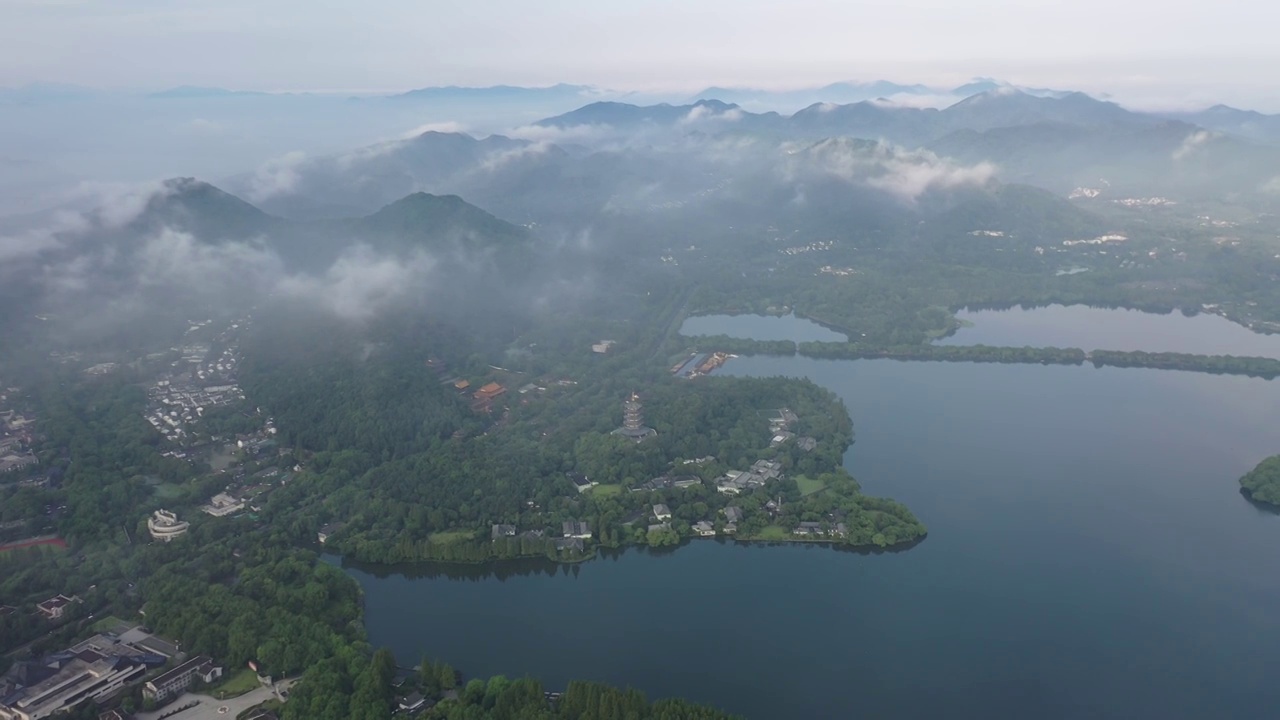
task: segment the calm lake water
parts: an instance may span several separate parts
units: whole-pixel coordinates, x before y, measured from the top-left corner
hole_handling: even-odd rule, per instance
[[[848,337],[812,321],[794,316],[734,315],[711,315],[686,318],[680,329],[680,333],[687,336],[708,335],[726,335],[730,337],[768,341],[787,340],[798,342],[847,342]]]
[[[1203,313],[1188,318],[1180,312],[1166,314],[1146,313],[1135,310],[1094,308],[1080,305],[1053,305],[1031,309],[960,311],[956,316],[973,324],[938,342],[943,345],[1047,346],[1130,351],[1171,352],[1280,358],[1280,335],[1259,334],[1219,316]]]
[[[366,623],[373,644],[390,646],[407,665],[426,655],[449,660],[468,675],[536,676],[553,688],[577,677],[639,687],[653,696],[686,696],[756,718],[908,717],[913,718],[1275,718],[1280,696],[1280,518],[1251,506],[1238,492],[1237,477],[1280,447],[1280,382],[1179,372],[1111,368],[817,360],[793,357],[734,359],[722,373],[808,377],[840,394],[853,417],[858,438],[845,463],[869,491],[907,503],[931,529],[925,542],[905,552],[867,555],[809,546],[750,546],[702,540],[659,555],[636,550],[569,568],[520,563],[486,571],[426,566],[380,576],[350,569],[366,590]]]

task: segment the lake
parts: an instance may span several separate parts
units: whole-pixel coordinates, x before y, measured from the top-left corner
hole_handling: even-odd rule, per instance
[[[1280,666],[1280,517],[1254,507],[1239,494],[1237,478],[1280,446],[1280,381],[1141,369],[752,357],[730,361],[722,374],[808,377],[841,395],[853,418],[858,439],[844,460],[868,492],[903,500],[931,528],[928,539],[905,552],[866,555],[812,546],[756,546],[704,540],[658,554],[637,550],[575,566],[517,563],[489,569],[419,565],[407,573],[349,570],[365,588],[367,630],[374,645],[389,645],[406,665],[425,655],[450,661],[469,676],[536,676],[553,689],[576,677],[635,686],[654,696],[684,696],[756,718],[813,717],[1272,718],[1280,698],[1273,668]]]
[[[1029,309],[1018,307],[1007,310],[963,310],[957,313],[958,318],[973,325],[961,328],[953,335],[939,340],[937,344],[950,345],[1034,346],[1074,347],[1089,351],[1097,349],[1129,351],[1174,352],[1214,355],[1229,355],[1280,358],[1280,335],[1259,334],[1217,315],[1202,313],[1189,318],[1180,312],[1165,314],[1147,313],[1136,310],[1096,308],[1080,305],[1053,305]]]
[[[730,337],[768,341],[790,340],[797,342],[848,342],[848,337],[817,323],[794,315],[774,316],[745,314],[741,315],[714,315],[689,317],[682,324],[679,333],[688,336],[711,335],[726,335]]]

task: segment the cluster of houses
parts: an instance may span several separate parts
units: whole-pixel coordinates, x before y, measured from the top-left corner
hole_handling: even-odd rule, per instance
[[[561,536],[554,538],[554,546],[559,551],[564,551],[582,553],[585,549],[585,542],[593,537],[593,533],[588,522],[575,520],[563,522]],[[491,540],[495,542],[501,540],[514,538],[536,540],[545,539],[546,533],[542,530],[530,530],[519,532],[515,525],[507,524],[493,524],[491,530]]]
[[[244,400],[245,396],[235,377],[241,361],[233,338],[240,325],[236,323],[221,334],[219,340],[228,344],[220,351],[214,353],[209,344],[199,342],[171,349],[181,356],[172,363],[172,370],[148,389],[148,408],[145,417],[153,427],[170,440],[180,440],[188,434],[188,426],[196,424],[208,409],[230,405]],[[191,332],[204,326],[207,322],[193,325]]]
[[[201,381],[222,382],[235,382],[236,372],[240,361],[235,346],[225,348],[220,354],[215,355],[209,354],[206,347],[205,354],[198,363],[195,370],[196,379]]]
[[[21,438],[16,436],[2,436],[0,440],[0,474],[19,471],[38,464],[38,460],[25,444]]]
[[[435,357],[429,357],[426,361],[427,367],[431,368],[440,379],[442,385],[450,386],[462,397],[470,397],[472,412],[487,414],[492,412],[501,397],[507,393],[508,389],[497,381],[489,381],[477,389],[469,380],[449,373],[447,364]],[[530,384],[520,389],[521,395],[539,389],[536,385]]]
[[[507,397],[511,388],[496,380],[488,379],[477,388],[470,380],[451,373],[446,363],[442,360],[433,356],[426,359],[426,365],[433,370],[440,379],[441,384],[452,388],[462,399],[469,399],[472,411],[478,414],[492,414],[495,409],[504,409],[503,398]],[[568,386],[577,383],[570,380],[551,380],[544,378],[534,382],[527,382],[514,390],[521,396],[518,401],[525,403],[530,395],[546,392],[550,385]],[[490,366],[495,371],[510,372],[496,366]],[[515,379],[508,377],[508,382]]]
[[[776,460],[761,459],[757,461],[746,471],[733,470],[729,471],[715,481],[718,492],[725,494],[737,495],[755,488],[763,487],[772,481],[783,477],[782,468],[782,463]]]
[[[507,524],[496,524],[492,526],[491,534],[491,538],[495,541],[508,538],[513,538],[531,540],[539,540],[545,538],[545,531],[540,529],[520,532],[515,525]]]
[[[248,455],[255,456],[275,448],[277,444],[276,437],[278,431],[274,424],[273,418],[267,418],[261,429],[255,432],[236,435],[236,447],[245,451]]]
[[[0,475],[25,469],[37,464],[38,460],[29,449],[33,439],[33,421],[25,417],[10,407],[11,397],[16,397],[19,388],[0,389]]]
[[[462,396],[470,395],[472,411],[478,413],[490,413],[498,399],[506,393],[507,389],[498,382],[489,382],[475,390],[469,380],[463,379],[453,379],[449,381],[457,392]]]
[[[648,526],[648,532],[664,531],[671,530],[671,524],[672,512],[666,504],[659,503],[652,506],[651,512],[654,522]],[[724,534],[730,535],[737,533],[737,523],[741,522],[744,516],[742,509],[733,505],[722,510],[725,517]],[[704,519],[696,522],[691,526],[693,533],[700,537],[713,537],[717,535],[715,525],[709,520]]]
[[[208,409],[230,405],[244,400],[245,396],[240,387],[234,382],[217,385],[207,385],[186,373],[158,380],[148,391],[149,400],[146,419],[153,427],[168,439],[177,441],[186,436],[188,426],[196,424]]]
[[[223,670],[207,657],[186,658],[177,646],[138,627],[122,627],[116,632],[105,632],[38,659],[17,661],[0,679],[0,720],[36,720],[68,712],[88,702],[104,704],[130,686],[143,681],[142,696],[159,704],[174,698],[198,682],[211,683],[221,678]],[[75,599],[58,596],[38,605],[42,614],[59,613]],[[177,665],[147,680],[147,675],[172,663]],[[113,711],[106,711],[99,716],[110,718]],[[124,716],[115,711],[115,718]]]
[[[831,249],[835,246],[835,241],[816,241],[803,246],[793,246],[780,249],[779,252],[784,255],[793,256],[813,252],[827,251]]]
[[[848,534],[847,525],[843,522],[838,522],[833,524],[818,522],[800,522],[797,527],[793,530],[793,535],[799,537],[832,537],[845,538]]]
[[[792,425],[800,418],[788,408],[781,408],[769,418],[771,437],[770,447],[778,447],[787,442],[794,440],[799,449],[808,452],[816,448],[817,442],[815,438],[804,436],[797,436],[791,429]]]
[[[588,521],[567,521],[562,524],[562,537],[555,539],[555,545],[557,550],[563,551],[582,552],[584,548],[584,541],[591,539],[593,534]]]
[[[219,518],[231,516],[246,510],[258,512],[263,497],[291,479],[292,473],[277,467],[268,465],[250,474],[244,465],[234,466],[231,482],[221,491],[200,507],[201,511],[210,516]],[[268,419],[268,428],[251,435],[237,435],[237,445],[251,455],[258,455],[274,448],[276,444],[273,438],[275,430]],[[294,472],[301,470],[301,466],[294,464]]]

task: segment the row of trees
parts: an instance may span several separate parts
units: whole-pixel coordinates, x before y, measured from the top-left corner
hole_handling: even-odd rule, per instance
[[[808,342],[799,344],[799,352],[805,356],[830,359],[870,359],[881,358],[908,360],[1002,363],[1018,363],[1080,365],[1086,361],[1085,351],[1074,348],[1036,347],[1001,347],[981,345],[919,345],[884,347],[875,347],[864,344]]]
[[[1269,379],[1273,379],[1280,375],[1280,360],[1258,357],[1211,355],[1200,355],[1181,353],[1157,353],[1136,351],[1126,352],[1097,350],[1091,353],[1091,360],[1096,367],[1108,366],[1184,370],[1220,374],[1240,375]]]

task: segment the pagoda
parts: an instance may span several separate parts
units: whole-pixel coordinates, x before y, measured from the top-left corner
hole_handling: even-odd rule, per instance
[[[624,402],[624,417],[623,426],[614,431],[614,434],[621,435],[634,441],[639,442],[656,435],[656,430],[644,425],[643,414],[643,407],[638,394],[633,392]]]

